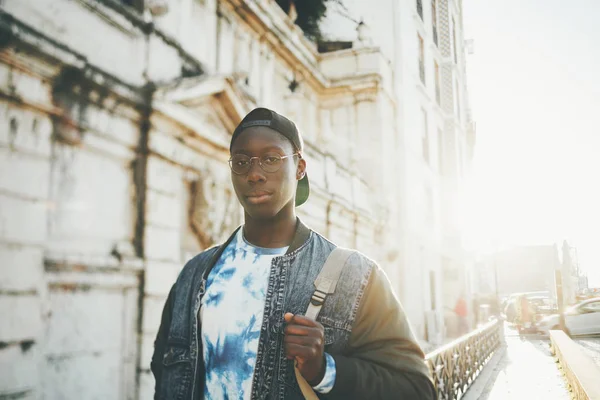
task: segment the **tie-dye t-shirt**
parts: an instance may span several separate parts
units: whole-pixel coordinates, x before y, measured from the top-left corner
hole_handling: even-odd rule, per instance
[[[249,399],[261,328],[263,320],[264,305],[272,258],[285,253],[288,248],[259,248],[245,242],[241,228],[235,237],[225,250],[207,279],[205,295],[202,300],[202,335],[203,353],[206,369],[205,399]]]
[[[236,399],[241,400],[250,399],[254,369],[256,360],[260,332],[263,321],[264,306],[272,259],[287,252],[287,248],[262,248],[251,245],[243,237],[241,228],[224,251],[208,277],[201,307],[203,355],[206,371],[204,398],[208,400]],[[314,389],[326,394],[332,389],[335,379],[335,364],[332,357],[326,353],[326,374],[324,380]]]

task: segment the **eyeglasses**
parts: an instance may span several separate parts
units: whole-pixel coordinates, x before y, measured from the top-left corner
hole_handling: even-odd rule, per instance
[[[279,169],[283,164],[283,160],[290,157],[300,156],[300,153],[289,154],[281,157],[278,153],[268,153],[260,157],[249,157],[244,154],[236,154],[229,159],[229,166],[234,174],[241,175],[247,174],[250,170],[253,160],[258,160],[258,164],[263,171],[271,173],[279,171]]]
[[[276,172],[281,168],[284,159],[301,154],[297,153],[281,156],[276,153],[268,153],[260,157],[250,157],[246,155],[240,154],[233,155],[228,162],[233,173],[240,175],[247,174],[250,170],[253,160],[258,160],[258,163],[262,170],[268,173],[272,173]]]

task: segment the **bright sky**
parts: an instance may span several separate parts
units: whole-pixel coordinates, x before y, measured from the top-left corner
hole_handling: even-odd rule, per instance
[[[477,143],[473,177],[466,196],[469,200],[464,209],[468,213],[469,243],[474,249],[484,250],[496,245],[559,243],[566,239],[577,248],[581,265],[588,273],[591,286],[600,286],[600,23],[600,0],[505,0],[498,2],[479,0],[463,0],[465,39],[474,39],[475,54],[468,56],[468,76],[471,104],[477,125]]]

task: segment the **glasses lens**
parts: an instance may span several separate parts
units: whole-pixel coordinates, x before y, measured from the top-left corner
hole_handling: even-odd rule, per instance
[[[267,154],[261,157],[261,164],[264,171],[270,173],[278,171],[280,169],[282,162],[282,157],[277,154]]]
[[[237,174],[243,174],[248,172],[250,168],[250,159],[248,156],[239,154],[233,156],[230,160],[230,166],[233,172]]]

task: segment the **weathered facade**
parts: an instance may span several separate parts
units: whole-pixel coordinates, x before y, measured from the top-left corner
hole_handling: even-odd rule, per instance
[[[356,21],[360,21],[369,28],[371,42],[378,46],[393,68],[398,145],[395,149],[394,182],[398,187],[396,203],[398,211],[396,238],[400,276],[398,290],[417,333],[432,343],[438,344],[453,334],[456,317],[453,310],[459,296],[463,295],[469,304],[472,290],[470,275],[473,267],[473,259],[462,247],[460,215],[458,211],[462,186],[469,171],[475,142],[475,126],[470,113],[466,74],[466,53],[462,17],[462,0],[379,0],[376,8],[369,2],[357,0],[344,0],[345,8],[330,12],[323,31],[340,41],[355,35]]]
[[[358,248],[383,265],[411,316],[420,316],[419,335],[424,335],[422,304],[429,294],[410,284],[415,268],[408,268],[413,258],[406,256],[413,233],[405,225],[420,197],[411,198],[405,179],[412,170],[402,160],[410,151],[406,129],[400,104],[408,100],[398,92],[400,65],[368,41],[354,41],[352,48],[321,54],[273,0],[169,0],[167,14],[153,17],[142,1],[92,0],[3,0],[0,18],[0,175],[0,309],[4,318],[0,330],[0,398],[151,398],[154,382],[148,366],[164,300],[181,267],[192,255],[224,239],[242,220],[242,213],[231,187],[227,163],[229,136],[243,115],[256,105],[268,106],[294,119],[304,135],[312,194],[299,213],[308,225],[341,245]],[[148,7],[162,2],[146,1]]]

